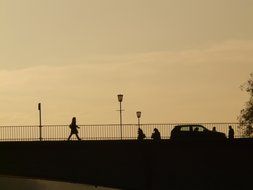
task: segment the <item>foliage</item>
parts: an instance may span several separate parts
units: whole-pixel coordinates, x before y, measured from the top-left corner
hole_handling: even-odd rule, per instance
[[[249,93],[250,97],[249,101],[245,103],[245,108],[241,110],[241,112],[239,118],[240,125],[244,127],[244,132],[246,136],[251,136],[251,135],[253,132],[253,97],[253,73],[251,73],[250,78],[245,84],[241,86],[241,89]]]

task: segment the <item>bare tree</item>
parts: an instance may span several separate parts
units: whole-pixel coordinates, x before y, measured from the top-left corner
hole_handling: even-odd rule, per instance
[[[245,107],[246,108],[242,109],[239,117],[239,121],[242,128],[243,127],[245,135],[250,137],[253,132],[253,73],[250,74],[250,78],[243,86],[242,84],[241,89],[249,93],[250,97],[249,101],[246,102]]]

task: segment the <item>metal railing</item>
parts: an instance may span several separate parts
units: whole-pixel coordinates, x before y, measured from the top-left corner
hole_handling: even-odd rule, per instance
[[[79,125],[78,134],[82,140],[117,140],[121,139],[120,126],[119,124],[105,124],[101,125]],[[40,141],[40,130],[38,125],[36,126],[0,126],[0,141]],[[42,141],[58,141],[67,140],[71,130],[68,125],[44,125],[42,128]],[[176,125],[189,124],[189,123],[171,123],[167,124],[141,124],[140,126],[149,140],[154,128],[156,128],[160,131],[162,139],[169,139],[171,131]],[[235,138],[243,138],[244,134],[242,129],[239,125],[239,123],[191,123],[192,124],[200,124],[211,130],[214,126],[218,132],[222,132],[228,135],[228,126],[231,125],[235,132]],[[138,124],[123,124],[122,129],[122,139],[126,140],[129,139],[137,139]],[[77,140],[74,134],[70,140]]]

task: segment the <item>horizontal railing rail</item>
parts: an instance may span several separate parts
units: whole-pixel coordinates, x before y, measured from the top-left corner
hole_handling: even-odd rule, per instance
[[[142,129],[148,139],[150,139],[154,128],[156,128],[160,131],[162,139],[169,139],[171,131],[176,125],[189,124],[198,124],[202,125],[210,130],[214,127],[216,127],[216,131],[226,133],[224,134],[228,135],[228,126],[232,126],[235,132],[235,138],[241,138],[245,137],[243,127],[238,127],[241,125],[238,123],[219,123],[181,123],[147,124],[140,124],[140,126],[137,124],[122,124],[122,140],[133,139],[137,139],[137,135],[138,127]],[[117,140],[121,139],[121,130],[119,124],[102,124],[100,125],[79,125],[78,133],[79,137],[83,140]],[[38,125],[31,126],[0,126],[0,141],[40,141],[40,130]],[[43,141],[62,141],[67,139],[71,131],[68,125],[42,125],[42,132],[41,136]],[[76,136],[72,134],[71,140],[77,140]]]

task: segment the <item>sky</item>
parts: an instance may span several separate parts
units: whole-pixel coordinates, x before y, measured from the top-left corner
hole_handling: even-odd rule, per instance
[[[68,124],[73,116],[77,117],[77,123],[82,124],[103,124],[118,123],[119,119],[117,94],[123,93],[124,97],[122,104],[124,110],[123,117],[123,123],[137,123],[136,111],[142,111],[141,123],[202,122],[236,122],[240,111],[249,97],[246,93],[240,90],[240,85],[247,81],[253,69],[253,0],[247,0],[105,0],[0,0],[0,125],[27,125],[38,124],[38,116],[37,103],[42,102],[42,118],[43,124]]]

